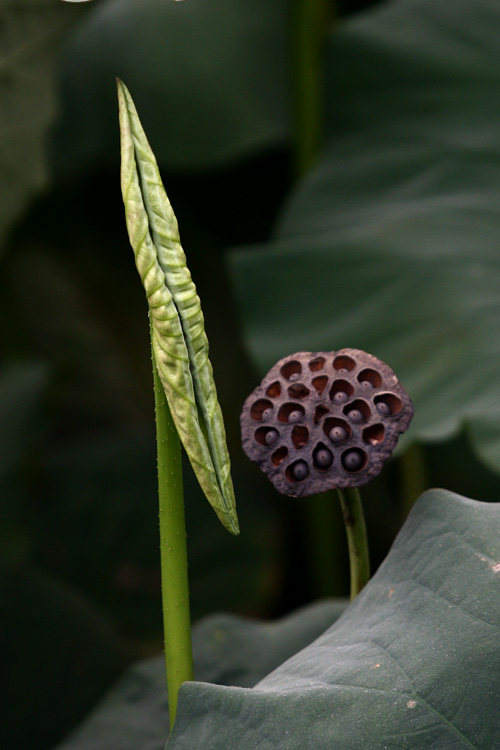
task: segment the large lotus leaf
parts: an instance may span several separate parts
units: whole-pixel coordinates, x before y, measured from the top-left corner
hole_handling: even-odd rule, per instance
[[[500,24],[500,5],[492,0],[403,0],[391,2],[342,25],[329,42],[326,66],[328,78],[328,146],[316,167],[296,191],[283,212],[274,243],[235,252],[232,268],[248,346],[262,372],[289,352],[339,349],[346,346],[368,350],[391,365],[415,402],[414,424],[403,440],[442,440],[467,427],[480,459],[500,471],[500,239],[500,129],[498,31]]]
[[[199,622],[193,629],[193,647],[196,679],[209,680],[214,683],[250,687],[281,662],[316,638],[339,616],[345,607],[342,601],[326,601],[305,608],[276,622],[263,623],[229,615],[213,615]],[[96,709],[87,722],[60,746],[57,750],[100,750],[104,747],[125,750],[163,750],[169,726],[164,657],[156,657],[138,663],[127,672],[100,707]]]
[[[119,76],[130,89],[159,162],[174,168],[205,168],[282,142],[288,134],[287,0],[255,0],[251,3],[240,0],[190,0],[184,4],[160,0],[102,0],[95,4],[68,48],[63,67],[64,108],[55,143],[57,167],[63,170],[97,160],[114,163],[117,154],[116,135],[115,77]]]
[[[327,632],[249,690],[189,682],[181,687],[176,721],[168,746],[169,750],[204,748],[212,750],[332,749],[341,750],[436,750],[492,750],[500,746],[498,707],[500,699],[500,505],[480,503],[442,490],[432,490],[420,497],[382,567],[351,606]]]
[[[72,9],[65,3],[52,0],[0,0],[0,242],[9,226],[18,216],[27,201],[46,182],[45,155],[45,141],[46,131],[55,114],[55,102],[54,79],[58,48],[70,22],[79,16],[79,11]]]

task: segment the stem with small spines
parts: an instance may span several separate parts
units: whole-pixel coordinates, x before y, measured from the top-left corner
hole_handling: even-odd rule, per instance
[[[172,728],[176,715],[178,691],[182,683],[193,679],[193,665],[189,599],[187,551],[182,473],[181,443],[172,418],[163,387],[158,374],[153,349],[152,352],[156,422],[159,501],[160,542],[164,642],[169,704],[170,728]]]

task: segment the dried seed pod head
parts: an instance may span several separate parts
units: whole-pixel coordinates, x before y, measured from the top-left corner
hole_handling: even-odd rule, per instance
[[[361,486],[377,476],[394,449],[400,434],[408,428],[413,415],[413,407],[409,397],[390,368],[375,357],[360,350],[344,349],[336,352],[298,352],[279,361],[246,400],[241,415],[242,443],[248,457],[257,463],[279,492],[292,496],[306,496],[330,489]]]

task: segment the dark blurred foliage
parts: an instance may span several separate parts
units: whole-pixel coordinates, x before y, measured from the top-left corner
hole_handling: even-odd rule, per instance
[[[0,331],[2,346],[0,465],[0,655],[3,713],[0,746],[46,750],[83,716],[129,661],[160,649],[162,640],[152,384],[146,305],[126,234],[118,172],[93,163],[89,170],[66,176],[35,199],[12,231],[1,262]],[[218,392],[226,421],[242,535],[233,539],[221,527],[186,466],[185,483],[193,619],[219,609],[268,617],[280,615],[322,594],[346,595],[348,579],[344,534],[334,497],[302,502],[279,496],[242,454],[239,435],[239,408],[259,379],[244,351],[225,263],[226,248],[266,239],[293,180],[290,151],[278,146],[226,166],[182,173],[160,166],[179,224],[188,262],[202,301]],[[477,464],[464,440],[425,449],[429,483],[486,500],[492,499],[498,479]],[[364,493],[374,569],[382,561],[407,512],[397,501],[401,482],[398,463],[394,461]],[[343,0],[340,11],[349,15],[372,3]],[[318,552],[318,529],[326,530],[327,567],[325,576],[324,549]],[[23,692],[21,715],[18,695]]]

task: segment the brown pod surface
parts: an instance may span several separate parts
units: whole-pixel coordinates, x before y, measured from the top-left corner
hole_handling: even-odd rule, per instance
[[[247,456],[259,465],[280,493],[298,497],[322,492],[330,489],[361,486],[379,474],[385,462],[393,452],[400,434],[408,428],[413,415],[411,400],[390,367],[372,355],[356,349],[343,349],[335,352],[298,352],[282,359],[269,371],[260,384],[245,401],[241,416],[242,445]]]

